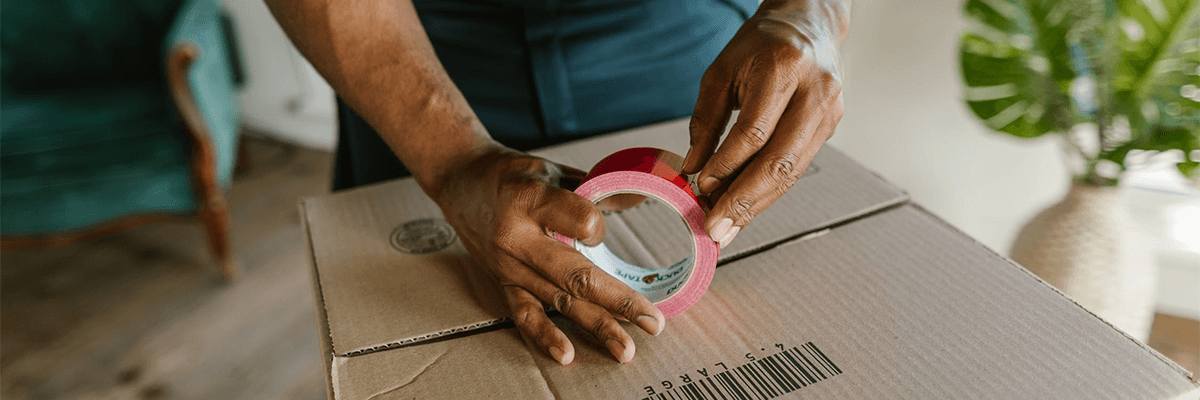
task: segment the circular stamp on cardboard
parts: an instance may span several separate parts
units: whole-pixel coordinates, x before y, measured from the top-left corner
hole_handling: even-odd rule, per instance
[[[395,249],[408,254],[426,254],[438,251],[450,246],[456,239],[456,235],[453,229],[445,220],[433,218],[424,218],[405,222],[391,232],[390,243]]]

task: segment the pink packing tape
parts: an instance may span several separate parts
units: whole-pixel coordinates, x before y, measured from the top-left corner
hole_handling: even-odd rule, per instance
[[[613,153],[596,164],[574,192],[595,203],[617,194],[637,194],[653,197],[669,205],[685,222],[693,243],[693,251],[689,257],[663,269],[650,269],[630,264],[616,256],[604,245],[589,247],[557,233],[557,239],[577,249],[599,267],[644,295],[658,307],[667,318],[681,314],[699,300],[707,289],[713,277],[719,252],[717,244],[706,234],[703,226],[705,213],[687,181],[680,173],[681,156],[655,148],[632,148]]]

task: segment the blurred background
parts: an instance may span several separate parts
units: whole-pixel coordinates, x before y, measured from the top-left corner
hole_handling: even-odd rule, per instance
[[[82,3],[72,7],[13,0],[2,3],[4,68],[2,159],[4,248],[0,255],[0,398],[188,398],[317,399],[326,396],[307,266],[296,206],[298,198],[328,193],[336,125],[333,91],[293,48],[260,0],[160,2],[156,0]],[[999,253],[1009,255],[1025,223],[1069,194],[1072,175],[1059,138],[1025,140],[991,131],[965,103],[959,42],[970,24],[959,1],[872,0],[854,4],[850,34],[844,46],[846,114],[830,143],[908,191],[914,200]],[[1192,372],[1200,366],[1200,193],[1175,167],[1171,157],[1136,152],[1118,187],[1123,201],[1105,211],[1129,216],[1122,239],[1138,245],[1158,287],[1149,293],[1153,331],[1142,339]],[[39,47],[38,35],[64,35],[65,49]]]

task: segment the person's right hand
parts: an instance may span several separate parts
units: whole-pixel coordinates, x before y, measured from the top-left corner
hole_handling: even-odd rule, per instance
[[[665,316],[646,298],[597,267],[579,252],[554,238],[554,231],[594,247],[603,240],[605,229],[603,215],[592,202],[564,188],[572,182],[576,184],[585,175],[582,171],[495,145],[478,151],[446,170],[433,193],[444,214],[482,271],[489,274],[501,286],[518,330],[561,364],[566,365],[574,359],[574,348],[566,336],[545,314],[543,301],[592,333],[622,363],[630,361],[635,353],[634,342],[615,317],[622,317],[636,324],[648,333],[656,335],[665,327]]]

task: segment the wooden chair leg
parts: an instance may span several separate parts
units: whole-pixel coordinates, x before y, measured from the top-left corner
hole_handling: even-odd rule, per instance
[[[240,270],[233,258],[230,249],[230,218],[227,205],[222,197],[215,195],[200,209],[199,218],[205,230],[210,249],[216,262],[220,265],[222,277],[227,281],[232,281],[240,274]]]
[[[210,133],[193,95],[187,76],[187,72],[195,60],[200,56],[198,48],[193,44],[185,42],[172,47],[167,56],[167,76],[170,89],[176,108],[184,122],[191,141],[191,164],[192,184],[198,207],[198,216],[206,231],[210,249],[221,268],[222,276],[228,281],[234,279],[240,272],[233,259],[230,249],[230,218],[227,205],[219,190],[216,177],[216,153],[211,144]]]

